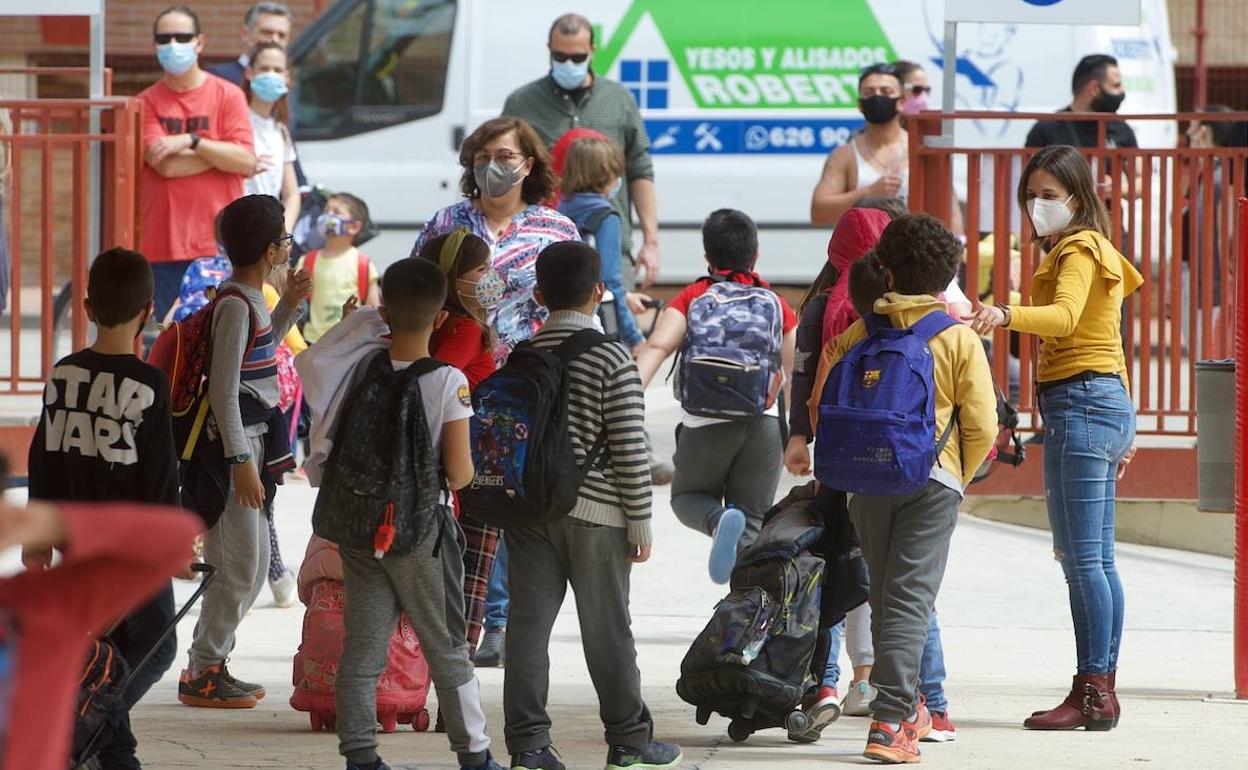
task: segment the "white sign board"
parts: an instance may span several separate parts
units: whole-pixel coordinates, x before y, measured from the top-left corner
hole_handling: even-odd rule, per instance
[[[1081,25],[1118,25],[1137,26],[1140,22],[1140,0],[946,0],[946,22],[980,22]]]
[[[85,16],[102,15],[104,10],[103,6],[104,0],[3,0],[0,4],[0,16]]]

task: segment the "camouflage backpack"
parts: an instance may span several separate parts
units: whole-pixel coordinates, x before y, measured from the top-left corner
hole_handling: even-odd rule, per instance
[[[750,273],[751,283],[740,283],[731,275],[716,274],[700,279],[711,282],[705,292],[691,301],[687,315],[687,331],[676,366],[675,394],[688,414],[716,418],[746,418],[762,415],[775,403],[782,382],[781,351],[783,336],[783,311],[779,296]]]

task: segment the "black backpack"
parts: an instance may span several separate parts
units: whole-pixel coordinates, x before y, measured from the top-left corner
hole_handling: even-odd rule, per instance
[[[447,365],[432,359],[423,359],[400,371],[393,370],[387,351],[381,351],[367,364],[366,373],[352,389],[338,420],[333,447],[325,464],[322,484],[313,510],[313,530],[318,536],[345,547],[374,550],[379,558],[386,553],[404,554],[413,552],[443,520],[439,513],[446,484],[439,457],[434,457],[432,440],[417,378]]]
[[[500,528],[536,527],[566,516],[574,508],[581,485],[602,454],[606,439],[605,429],[597,436],[583,463],[577,460],[568,427],[569,362],[596,346],[611,341],[593,328],[578,331],[555,347],[540,349],[529,342],[522,343],[512,353],[505,365],[478,385],[473,395],[474,415],[470,421],[470,434],[476,475],[471,485],[459,491],[462,507],[478,520]]]
[[[733,720],[728,732],[734,741],[744,741],[754,730],[783,726],[799,734],[809,725],[799,707],[802,696],[815,681],[811,669],[821,637],[821,590],[824,580],[825,560],[811,551],[824,535],[824,527],[808,487],[797,488],[770,512],[757,541],[739,555],[731,579],[731,593],[717,604],[711,619],[685,655],[676,689],[680,697],[697,708],[697,722],[705,725],[713,711]]]

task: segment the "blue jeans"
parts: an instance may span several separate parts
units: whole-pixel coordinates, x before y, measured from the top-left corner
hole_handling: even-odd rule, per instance
[[[948,711],[948,704],[943,685],[946,675],[940,631],[935,610],[930,615],[929,627],[921,661],[919,689],[925,698],[929,710],[944,713]],[[839,656],[844,625],[843,621],[828,630],[830,641],[830,651],[822,682],[824,686],[836,687],[840,677]]]
[[[487,589],[485,612],[483,626],[486,631],[496,630],[507,626],[509,606],[508,567],[508,558],[505,537],[500,537],[496,554]]]
[[[1086,378],[1042,392],[1039,403],[1046,430],[1044,468],[1048,517],[1053,536],[1055,557],[1060,561],[1068,587],[1075,636],[1078,674],[1102,673],[1116,671],[1123,626],[1124,608],[1123,590],[1114,560],[1116,477],[1118,465],[1135,440],[1136,411],[1121,381],[1115,378]]]

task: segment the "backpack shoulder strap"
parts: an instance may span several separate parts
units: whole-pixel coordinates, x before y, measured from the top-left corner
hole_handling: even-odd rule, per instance
[[[610,337],[591,328],[577,331],[563,341],[551,351],[556,356],[566,365],[581,355],[595,347],[612,341]]]
[[[357,249],[357,268],[358,276],[357,280],[358,292],[358,298],[361,305],[366,303],[368,294],[371,288],[370,277],[370,269],[371,265],[368,256],[363,252]]]
[[[441,368],[450,366],[448,364],[433,358],[425,358],[413,363],[408,370],[414,377],[419,377],[433,372]]]
[[[319,254],[319,250],[313,249],[304,256],[304,268],[310,276],[314,276],[315,263]]]
[[[588,217],[584,220],[583,226],[580,228],[582,235],[596,235],[601,226],[610,216],[619,214],[610,206],[605,206],[591,212]]]
[[[879,331],[893,328],[891,321],[886,316],[873,312],[862,318],[869,334],[873,334]]]
[[[936,310],[927,314],[911,327],[912,332],[927,344],[934,337],[945,330],[960,323],[945,311],[941,310]]]

